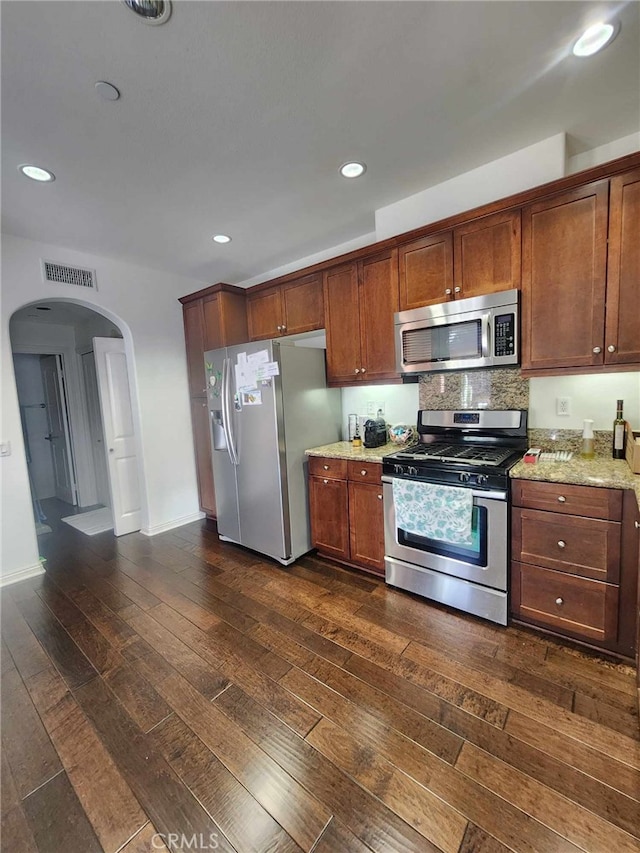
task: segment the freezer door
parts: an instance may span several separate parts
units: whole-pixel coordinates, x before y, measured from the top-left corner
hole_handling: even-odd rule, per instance
[[[229,452],[227,409],[233,408],[230,391],[223,381],[227,374],[228,359],[226,348],[204,353],[205,367],[207,379],[207,395],[215,495],[218,533],[239,542],[240,532],[236,470]]]
[[[247,547],[280,560],[287,560],[291,554],[290,533],[288,513],[284,436],[281,382],[281,375],[273,376],[264,383],[259,382],[252,392],[242,391],[242,386],[237,384],[238,377],[237,364],[260,359],[267,363],[279,362],[279,344],[272,341],[261,341],[228,348],[235,394],[232,403],[232,430],[238,461],[236,468],[240,538],[236,540]]]

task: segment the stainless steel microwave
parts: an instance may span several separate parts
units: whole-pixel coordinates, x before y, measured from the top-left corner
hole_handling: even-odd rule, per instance
[[[519,364],[519,338],[518,291],[514,289],[401,312],[395,314],[396,357],[398,373],[406,377],[422,373],[515,365]]]

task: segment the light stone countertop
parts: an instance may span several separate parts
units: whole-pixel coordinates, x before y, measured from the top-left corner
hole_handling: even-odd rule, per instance
[[[615,460],[605,457],[596,457],[589,461],[576,456],[568,462],[538,462],[534,464],[521,462],[517,463],[510,471],[510,478],[592,486],[596,487],[630,489],[634,490],[640,509],[640,475],[634,474],[625,460]]]
[[[316,456],[341,459],[375,462],[382,462],[383,457],[402,449],[403,445],[397,445],[390,442],[377,448],[365,448],[364,445],[360,448],[353,448],[350,442],[346,441],[342,441],[306,450],[306,456]]]

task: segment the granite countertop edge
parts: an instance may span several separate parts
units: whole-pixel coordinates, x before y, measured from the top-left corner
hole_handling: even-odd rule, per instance
[[[382,462],[383,458],[388,455],[401,449],[402,445],[398,445],[388,442],[387,444],[374,448],[366,448],[363,446],[359,448],[353,448],[350,442],[346,441],[341,441],[305,450],[306,456],[318,456],[337,459],[354,460],[374,462]]]

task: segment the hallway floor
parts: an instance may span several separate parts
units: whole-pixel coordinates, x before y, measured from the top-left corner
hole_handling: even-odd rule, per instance
[[[628,853],[640,850],[640,743],[632,667],[603,661],[517,628],[504,629],[433,605],[310,555],[287,568],[218,540],[214,530],[203,521],[149,539],[137,533],[116,539],[110,532],[89,538],[62,524],[39,541],[48,562],[46,575],[2,590],[2,851],[86,852],[101,851],[206,850],[336,853],[347,851],[490,853],[505,851]]]

